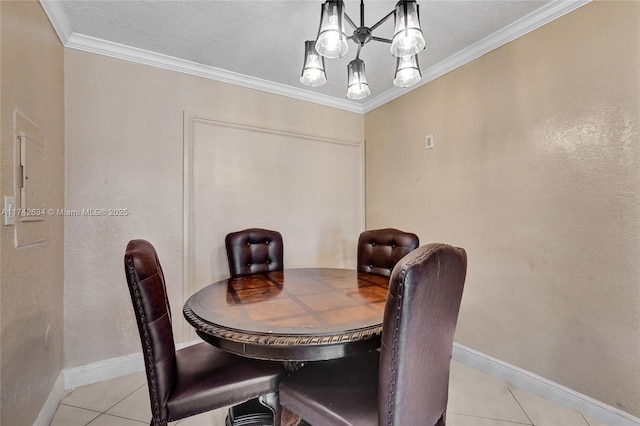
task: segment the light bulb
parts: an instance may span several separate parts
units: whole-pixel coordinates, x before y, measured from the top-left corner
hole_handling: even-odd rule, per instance
[[[396,65],[396,70],[393,82],[394,85],[400,87],[408,87],[420,81],[421,77],[421,73],[419,67],[417,54],[409,57],[397,58]]]
[[[393,55],[397,57],[406,57],[415,55],[424,49],[426,44],[420,26],[418,11],[418,7],[415,1],[400,0],[396,5],[395,14],[394,35],[392,41],[390,50]]]
[[[342,1],[327,1],[322,5],[321,22],[315,47],[317,52],[324,57],[333,58],[339,58],[346,54],[348,50],[347,38],[344,32],[344,24],[343,9],[344,5]]]
[[[324,58],[319,55],[318,54],[315,49],[315,40],[309,40],[305,42],[305,58],[303,68],[300,79],[301,83],[307,86],[316,87],[322,85],[327,82],[324,64]]]
[[[348,77],[347,98],[352,99],[361,99],[370,95],[370,89],[366,79],[364,62],[361,59],[357,58],[348,64]]]

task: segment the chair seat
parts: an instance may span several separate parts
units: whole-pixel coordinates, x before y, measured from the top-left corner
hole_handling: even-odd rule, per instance
[[[202,411],[202,407],[209,407],[213,409],[238,403],[246,400],[248,395],[256,395],[267,394],[276,388],[279,377],[283,372],[283,368],[280,363],[276,363],[245,358],[225,352],[206,343],[200,343],[176,351],[176,382],[167,404],[168,418],[173,419],[180,419]]]
[[[280,404],[284,407],[297,414],[314,426],[369,426],[378,424],[378,411],[377,407],[379,352],[375,351],[364,355],[328,361],[315,362],[307,364],[301,369],[293,373],[281,383],[279,388]]]

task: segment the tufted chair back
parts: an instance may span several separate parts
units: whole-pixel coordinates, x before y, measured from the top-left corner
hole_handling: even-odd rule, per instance
[[[230,272],[232,278],[245,275],[265,272],[280,271],[284,269],[283,258],[283,240],[280,232],[259,228],[251,228],[228,234],[225,239],[225,244]]]
[[[447,405],[450,363],[454,336],[465,281],[467,260],[465,250],[443,244],[428,244],[408,254],[393,272],[390,279],[389,290],[385,308],[379,364],[378,393],[378,416],[380,425],[442,424]]]
[[[158,423],[167,418],[167,403],[176,378],[176,354],[172,326],[171,314],[166,291],[165,278],[155,248],[146,240],[133,240],[128,243],[125,254],[124,263],[129,289],[133,304],[143,350],[143,354],[154,421]]]
[[[419,239],[416,234],[404,232],[393,228],[385,228],[387,229],[370,230],[361,233],[358,242],[357,265],[357,270],[361,272],[373,273],[379,275],[390,276],[391,272],[398,261],[404,256],[414,250],[419,246]]]

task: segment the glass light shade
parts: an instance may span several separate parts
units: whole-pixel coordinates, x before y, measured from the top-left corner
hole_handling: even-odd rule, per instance
[[[396,58],[396,69],[393,84],[399,87],[407,87],[417,83],[421,80],[421,74],[417,55],[400,58]]]
[[[357,58],[348,64],[348,77],[347,98],[352,99],[362,99],[370,95],[370,90],[366,79],[364,62],[361,59]]]
[[[347,38],[344,28],[344,4],[342,0],[328,0],[322,5],[320,26],[315,47],[317,52],[324,57],[331,58],[339,58],[346,54],[348,50]]]
[[[315,40],[305,41],[305,55],[303,67],[300,79],[300,82],[306,86],[315,87],[323,85],[327,81],[324,63],[324,58],[318,54],[315,48]]]
[[[425,48],[425,42],[420,25],[419,19],[418,8],[415,0],[400,0],[396,6],[394,16],[394,34],[390,49],[392,54],[397,57],[406,57],[415,55]]]

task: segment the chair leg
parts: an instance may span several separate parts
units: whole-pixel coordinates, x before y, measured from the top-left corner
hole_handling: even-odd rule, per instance
[[[260,403],[270,409],[273,414],[273,426],[280,426],[281,420],[281,407],[279,403],[279,396],[277,392],[273,392],[268,394],[262,395],[258,398]]]

